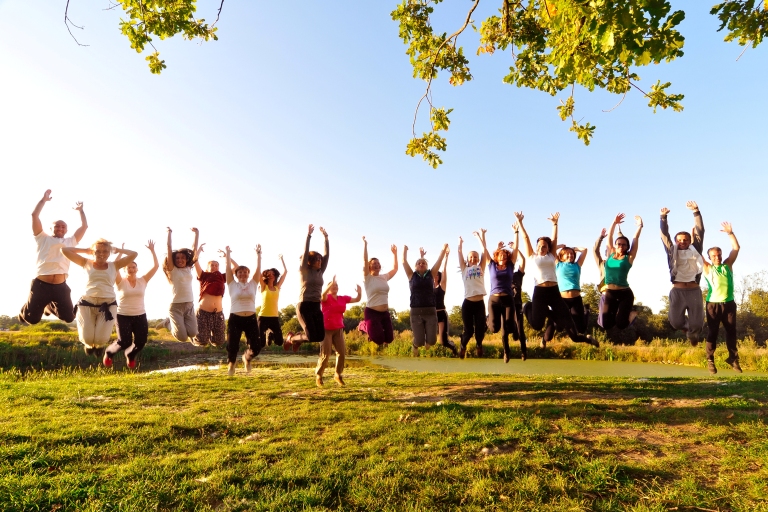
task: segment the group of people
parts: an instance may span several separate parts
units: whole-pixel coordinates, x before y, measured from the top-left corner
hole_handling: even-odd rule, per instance
[[[457,249],[464,294],[461,310],[463,329],[458,348],[449,338],[445,298],[449,244],[445,244],[431,268],[422,247],[413,268],[408,261],[408,246],[402,248],[402,262],[409,284],[413,355],[439,341],[463,360],[470,340],[475,337],[477,357],[482,357],[485,332],[501,332],[504,362],[511,358],[510,337],[520,342],[522,360],[528,357],[523,317],[533,330],[543,331],[542,346],[552,340],[556,330],[564,331],[571,340],[598,346],[598,342],[586,332],[590,311],[582,302],[580,276],[588,249],[558,244],[559,213],[551,214],[552,234],[532,241],[526,231],[522,212],[515,212],[514,242],[499,242],[492,254],[488,249],[485,229],[474,232],[482,250],[465,253],[461,236]],[[283,336],[278,307],[279,293],[288,272],[281,254],[282,271],[261,268],[261,247],[257,245],[255,272],[233,260],[230,247],[219,253],[226,259],[224,274],[215,260],[209,261],[204,271],[198,261],[205,248],[195,227],[193,247],[173,249],[171,228],[167,228],[167,253],[162,267],[173,295],[165,325],[176,339],[199,345],[227,346],[229,375],[234,375],[242,334],[248,343],[241,360],[249,373],[252,359],[270,342],[296,352],[304,341],[320,343],[320,355],[316,370],[316,383],[320,387],[332,351],[337,352],[334,380],[343,387],[345,346],[343,316],[348,304],[361,301],[362,291],[358,285],[355,296],[341,295],[335,277],[324,286],[324,274],[329,262],[329,234],[320,226],[324,241],[323,254],[310,250],[314,226],[310,224],[300,265],[300,298],[295,310],[303,332]],[[146,287],[160,266],[152,239],[147,244],[155,265],[139,278],[135,252],[100,238],[88,248],[77,248],[88,227],[82,202],[75,204],[82,224],[69,238],[65,221],[54,222],[51,235],[44,233],[39,214],[52,195],[49,189],[32,212],[32,225],[37,247],[37,275],[18,319],[29,324],[38,323],[45,312],[68,322],[77,319],[79,337],[87,353],[96,355],[110,368],[117,353],[125,351],[128,368],[135,368],[137,356],[147,342],[148,326],[144,302]],[[692,345],[698,345],[705,318],[709,327],[706,348],[709,372],[716,373],[714,355],[720,323],[725,328],[729,364],[740,373],[736,343],[736,307],[733,294],[733,265],[740,248],[729,222],[721,224],[733,247],[724,261],[720,247],[707,250],[708,262],[703,256],[704,223],[695,201],[686,203],[694,216],[694,230],[670,237],[667,222],[669,208],[661,209],[661,233],[668,259],[671,281],[669,324],[685,332]],[[598,324],[605,329],[629,327],[635,319],[634,298],[627,277],[637,254],[643,221],[635,216],[636,230],[632,241],[620,233],[625,214],[617,214],[608,232],[603,229],[593,249],[601,275]],[[369,258],[367,239],[363,237],[363,276],[367,302],[359,329],[378,345],[386,345],[395,339],[388,302],[389,282],[398,272],[398,248],[392,244],[393,268],[385,273],[378,258]],[[86,289],[75,306],[66,283],[70,261],[82,267],[87,275]],[[522,303],[522,286],[527,264],[535,285],[530,302]],[[698,282],[703,274],[708,285],[705,311]],[[228,288],[231,314],[225,323],[222,300]],[[201,286],[196,308],[192,285],[195,274]],[[608,244],[604,260],[600,245],[607,236]],[[486,291],[485,274],[490,274],[490,294]],[[117,341],[109,343],[116,323]],[[257,294],[262,298],[257,310]]]

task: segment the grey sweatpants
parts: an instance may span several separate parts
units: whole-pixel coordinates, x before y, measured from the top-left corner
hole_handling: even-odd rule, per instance
[[[704,307],[704,302],[701,289],[698,286],[693,288],[671,288],[669,296],[669,307],[668,318],[671,325],[674,329],[683,330],[687,330],[687,337],[691,342],[696,342],[700,341],[705,318]],[[686,310],[688,315],[686,320]]]
[[[198,335],[198,328],[193,302],[185,302],[183,303],[171,303],[169,310],[169,315],[171,328],[171,332],[174,338],[179,341],[185,341]]]
[[[437,339],[437,316],[435,307],[419,307],[410,309],[410,319],[413,336],[413,341],[412,346],[416,348],[423,346],[429,347],[435,344]]]

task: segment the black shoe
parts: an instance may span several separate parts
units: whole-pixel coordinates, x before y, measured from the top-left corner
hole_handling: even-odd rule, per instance
[[[709,360],[708,358],[707,363],[707,368],[710,374],[713,375],[717,374],[717,369],[715,365],[714,360]]]
[[[459,357],[460,359],[464,359],[466,355],[466,347],[462,346],[459,352]]]
[[[738,373],[743,373],[743,371],[740,366],[738,358],[732,359],[729,358],[725,360],[727,364],[731,365],[732,369]]]
[[[696,347],[698,345],[699,341],[698,339],[693,338],[689,338],[689,341],[692,347]]]

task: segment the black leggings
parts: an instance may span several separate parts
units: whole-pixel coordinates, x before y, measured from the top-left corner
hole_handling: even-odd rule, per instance
[[[628,327],[630,322],[629,318],[634,302],[634,294],[630,288],[626,288],[616,290],[608,288],[605,292],[605,302],[604,307],[606,311],[603,317],[603,326],[606,331],[615,326],[619,329],[624,329]]]
[[[570,298],[563,298],[566,305],[569,308],[570,314],[579,333],[585,333],[588,325],[588,311],[584,306],[582,296]],[[547,321],[544,336],[545,341],[551,341],[554,337],[555,331],[561,328],[555,321],[551,314],[550,314]]]
[[[293,339],[314,342],[322,342],[325,337],[325,333],[324,320],[320,302],[314,302],[306,301],[297,303],[297,318],[305,333],[293,337]]]
[[[731,301],[723,303],[706,302],[706,318],[708,329],[708,333],[706,343],[706,353],[708,359],[713,360],[716,347],[720,323],[722,323],[726,333],[726,345],[729,355],[729,360],[738,360],[736,320],[737,307],[735,301]]]
[[[64,322],[68,323],[74,321],[75,315],[74,308],[71,297],[71,291],[69,287],[65,282],[58,284],[50,284],[36,278],[32,282],[30,291],[27,303],[22,307],[19,319],[30,324],[37,324],[41,319],[46,308],[54,315]]]
[[[248,346],[244,355],[245,359],[249,361],[258,355],[263,346],[260,341],[258,324],[255,313],[249,316],[243,316],[230,314],[228,321],[227,334],[227,344],[228,362],[233,363],[237,361],[240,344],[241,334],[245,333]]]
[[[509,345],[509,334],[514,335],[518,330],[514,300],[513,296],[507,295],[492,295],[489,300],[489,313],[487,323],[490,330],[495,333],[501,330],[503,347],[505,354],[509,355],[510,350]],[[524,338],[521,338],[521,350],[525,355],[526,351],[526,346]]]
[[[146,314],[133,316],[116,314],[116,323],[118,338],[106,349],[106,353],[110,359],[121,351],[125,350],[125,356],[129,361],[133,361],[146,344],[148,337],[148,323]]]
[[[541,330],[550,314],[554,320],[568,335],[572,341],[590,343],[591,341],[587,336],[578,333],[569,308],[561,296],[558,286],[544,287],[546,286],[535,286],[530,308],[526,308],[528,316],[528,322],[534,330]]]
[[[461,340],[461,346],[465,349],[472,336],[474,336],[478,347],[481,347],[487,328],[485,306],[484,300],[476,301],[470,301],[465,299],[462,304],[461,309],[463,325],[463,330]]]
[[[521,348],[525,351],[526,341],[527,341],[524,326],[523,306],[522,301],[518,302],[516,300],[514,304],[515,310],[516,329],[513,333],[513,339],[517,341],[519,339],[521,342]]]
[[[443,346],[455,352],[458,350],[455,345],[449,338],[448,332],[450,326],[448,320],[447,314],[445,310],[440,310],[436,311],[437,315],[438,329],[439,332],[439,324],[444,322],[444,328],[442,333],[440,336],[440,341]]]
[[[266,346],[268,337],[275,345],[282,346],[284,341],[279,317],[268,317],[258,316],[257,319],[258,327],[260,335],[260,343],[262,347]],[[270,332],[269,337],[267,334],[268,329]]]

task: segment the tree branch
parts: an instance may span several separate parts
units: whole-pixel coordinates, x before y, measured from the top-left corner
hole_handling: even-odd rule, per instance
[[[224,0],[221,0],[220,6],[219,6],[216,20],[214,22],[211,26],[211,28],[213,28],[219,20],[222,9],[223,8]]]
[[[65,8],[65,14],[64,21],[69,33],[78,46],[83,46],[87,47],[88,45],[79,43],[79,42],[74,35],[70,29],[70,25],[81,30],[85,28],[81,26],[78,26],[71,21],[68,16],[68,9],[70,0],[67,0]]]

